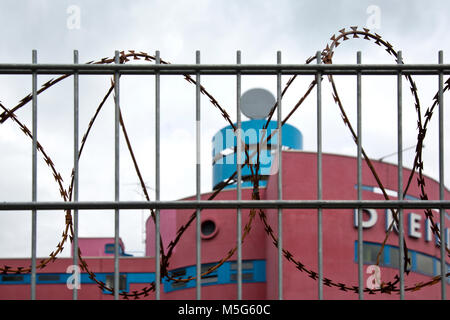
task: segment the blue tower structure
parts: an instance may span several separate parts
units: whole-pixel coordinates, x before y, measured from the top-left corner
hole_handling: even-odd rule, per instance
[[[267,142],[260,145],[260,150],[259,154],[260,166],[258,173],[260,177],[259,185],[265,188],[271,168],[273,156],[277,149],[278,134],[277,131],[277,121],[270,121],[266,130],[262,130],[267,121],[264,119],[254,119],[241,122],[242,134],[241,133],[242,141],[249,145],[250,164],[256,164],[257,156],[257,144],[265,141],[269,135],[272,135],[271,139]],[[212,139],[213,178],[213,189],[218,189],[237,169],[237,141],[235,133],[231,125],[229,125],[218,131]],[[282,150],[302,150],[303,144],[303,138],[301,132],[293,126],[286,123],[282,128]],[[242,167],[242,187],[251,187],[253,182],[250,180],[251,172],[249,166]],[[239,164],[244,163],[246,158],[244,145],[241,147],[242,152]],[[236,188],[236,180],[224,188]]]

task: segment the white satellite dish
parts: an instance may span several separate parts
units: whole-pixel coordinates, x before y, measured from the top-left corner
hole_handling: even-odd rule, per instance
[[[259,88],[255,88],[246,91],[240,98],[241,112],[247,117],[251,119],[263,119],[267,117],[270,111],[276,102],[275,98],[271,92],[265,89]]]

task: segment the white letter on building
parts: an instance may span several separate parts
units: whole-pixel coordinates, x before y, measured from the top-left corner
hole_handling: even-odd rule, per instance
[[[378,218],[377,213],[375,209],[364,209],[362,210],[363,214],[364,212],[370,215],[370,217],[369,219],[365,221],[363,219],[362,226],[364,228],[369,228],[373,227],[376,223]],[[354,226],[357,227],[358,227],[358,211],[356,208],[354,211]]]
[[[389,227],[394,220],[393,217],[391,209],[386,209],[385,214],[386,220],[385,227],[385,231],[388,231]],[[396,223],[394,221],[393,228],[398,234],[398,228]]]
[[[408,224],[409,236],[412,237],[417,238],[421,238],[420,226],[421,216],[418,214],[414,213],[410,213],[408,217]]]
[[[433,234],[431,228],[431,224],[429,219],[426,219],[425,224],[425,240],[428,242],[432,241],[432,236]]]

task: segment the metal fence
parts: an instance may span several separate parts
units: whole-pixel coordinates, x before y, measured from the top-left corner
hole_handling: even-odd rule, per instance
[[[37,64],[37,51],[33,51],[32,64],[0,64],[0,74],[31,74],[32,92],[30,97],[32,104],[32,202],[0,202],[0,210],[32,210],[31,299],[36,299],[36,223],[39,210],[73,210],[74,252],[78,249],[78,211],[89,209],[109,209],[115,211],[114,288],[119,288],[119,210],[136,209],[155,209],[156,243],[155,253],[160,252],[160,210],[169,208],[186,209],[196,209],[197,220],[196,253],[197,278],[201,278],[201,250],[200,221],[201,209],[212,208],[220,209],[233,208],[237,213],[237,297],[242,300],[242,221],[241,208],[275,208],[278,213],[278,243],[282,243],[283,235],[282,225],[284,208],[317,209],[318,269],[317,289],[319,299],[323,299],[324,277],[323,273],[322,228],[323,209],[358,209],[358,269],[359,299],[363,298],[364,289],[362,252],[363,248],[362,208],[396,208],[399,213],[399,248],[403,248],[403,210],[407,208],[440,209],[440,226],[445,226],[444,210],[450,208],[450,201],[444,199],[444,107],[443,102],[444,74],[450,74],[450,65],[443,63],[443,55],[440,51],[438,64],[402,64],[400,51],[398,55],[398,64],[384,64],[370,65],[361,63],[361,52],[357,54],[356,64],[323,64],[321,51],[317,53],[313,64],[282,64],[280,51],[274,64],[241,64],[241,54],[237,51],[236,64],[200,64],[200,52],[197,52],[195,64],[162,64],[158,50],[155,55],[155,64],[142,65],[136,64],[121,64],[120,53],[116,52],[113,64],[78,64],[78,51],[74,51],[74,64]],[[282,175],[278,175],[278,200],[242,200],[241,189],[241,165],[236,165],[237,197],[236,201],[200,200],[200,140],[201,128],[200,97],[202,93],[201,75],[230,75],[236,78],[236,118],[237,138],[240,142],[241,117],[240,113],[241,79],[242,75],[275,75],[277,83],[277,102],[276,115],[280,133],[277,137],[278,152],[281,152],[282,120],[282,92],[281,75],[314,75],[317,97],[317,200],[283,200],[282,189]],[[37,202],[37,93],[37,77],[42,74],[73,75],[73,94],[74,130],[73,134],[74,168],[73,200],[62,202]],[[115,201],[78,201],[79,99],[79,75],[105,74],[114,76],[115,111]],[[439,166],[440,200],[403,200],[402,151],[402,77],[415,74],[434,75],[438,78],[437,84],[439,115]],[[160,78],[165,75],[195,75],[196,95],[196,155],[197,159],[196,178],[196,201],[160,201],[160,94]],[[120,77],[137,74],[155,77],[155,146],[156,168],[155,184],[156,196],[154,201],[121,201],[119,186],[119,133]],[[397,77],[397,113],[398,117],[397,134],[398,160],[398,200],[362,200],[362,161],[361,80],[362,75],[392,75]],[[340,74],[356,76],[357,122],[357,200],[322,200],[322,86],[323,76]],[[283,300],[283,248],[278,244],[278,297]],[[156,254],[155,261],[156,278],[155,285],[156,299],[160,299],[161,267],[160,255]],[[404,299],[404,252],[399,249],[400,298]],[[445,246],[441,244],[441,274],[446,275]],[[446,299],[446,276],[441,276],[442,299]],[[201,281],[197,281],[196,296],[201,300]],[[278,167],[282,173],[283,167],[281,157],[278,157]],[[73,264],[78,265],[78,256],[73,254]],[[119,290],[114,290],[114,298],[119,299]],[[242,147],[238,142],[237,153],[241,155]],[[73,298],[77,299],[76,287],[73,291]],[[441,243],[445,243],[444,236],[441,231]]]

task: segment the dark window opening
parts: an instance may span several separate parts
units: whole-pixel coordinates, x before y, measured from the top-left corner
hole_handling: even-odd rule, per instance
[[[121,291],[126,290],[127,284],[127,277],[125,274],[121,274],[120,276],[119,274],[119,291]],[[114,289],[114,275],[106,275],[106,280],[105,285],[110,288]]]
[[[115,249],[115,245],[112,243],[107,243],[109,244],[105,244],[105,253],[108,254],[114,254]],[[119,255],[124,256],[131,256],[130,254],[126,254],[123,250],[123,249],[121,245],[119,245]]]
[[[175,288],[182,288],[186,287],[187,284],[184,282],[175,282],[175,281],[171,283],[172,287]]]
[[[363,263],[366,264],[376,264],[377,260],[378,253],[380,252],[381,246],[378,244],[367,243],[363,243]],[[384,258],[383,254],[381,254],[380,259],[380,265],[384,264]]]
[[[105,253],[114,254],[114,248],[115,248],[114,244],[106,244],[105,247]]]
[[[433,258],[429,256],[423,254],[417,253],[416,256],[416,266],[417,270],[415,271],[422,273],[432,276],[434,275],[434,269]]]
[[[218,278],[217,269],[213,271],[212,271],[206,275],[201,277],[201,283],[203,284],[214,283],[218,281]],[[208,272],[210,268],[214,267],[217,264],[204,264],[202,265],[201,266],[201,274]]]
[[[398,247],[390,247],[389,250],[389,259],[390,261],[389,266],[393,267],[394,268],[399,268],[399,251]],[[412,257],[411,250],[408,250],[408,258],[410,259],[407,268],[410,269],[411,269]]]
[[[253,273],[242,273],[242,280],[247,280],[249,281],[253,280]],[[237,281],[237,274],[231,274],[230,276],[230,280],[233,281]]]
[[[60,280],[60,276],[58,275],[38,275],[38,280],[41,281],[58,281]]]
[[[186,269],[184,268],[185,269],[176,270],[171,272],[171,276],[174,277],[180,277],[186,275]]]
[[[201,266],[201,272],[202,274],[208,271],[210,271],[208,270],[216,265],[217,264],[204,264],[202,265]],[[217,272],[217,268],[216,270],[212,271],[212,273],[216,273]]]
[[[204,284],[210,283],[214,283],[218,281],[218,276],[216,275],[206,275],[201,278],[201,283]]]
[[[21,275],[5,275],[1,277],[4,282],[16,282],[23,281],[23,278],[25,278]]]
[[[216,229],[216,225],[213,221],[209,220],[205,220],[207,221],[203,221],[201,225],[201,232],[203,235],[204,236],[208,236],[212,235],[215,231]]]
[[[253,268],[253,262],[251,261],[246,261],[248,262],[243,261],[242,264],[242,270],[252,270]],[[230,269],[232,270],[236,270],[238,269],[237,262],[232,262],[230,265]]]

